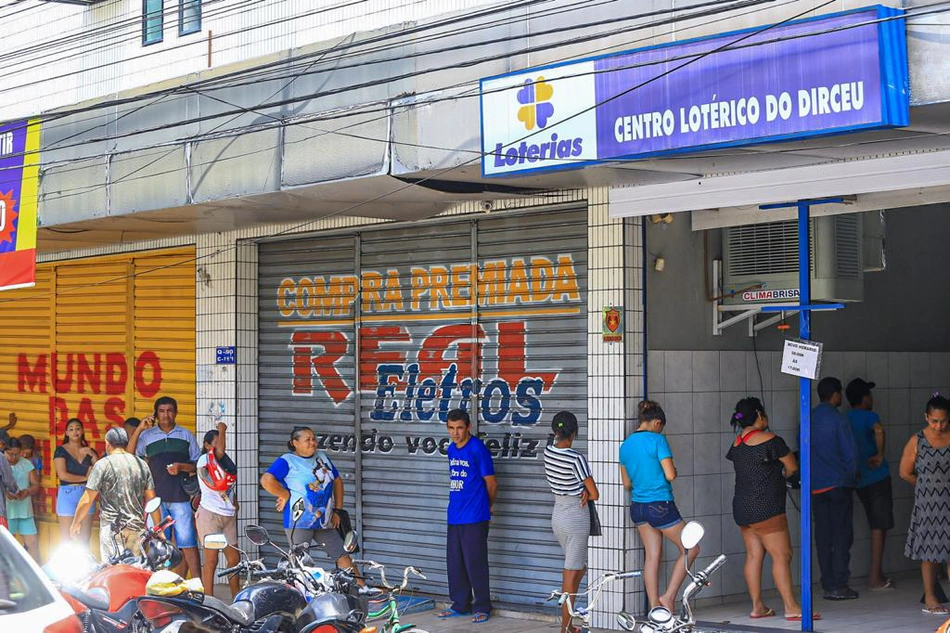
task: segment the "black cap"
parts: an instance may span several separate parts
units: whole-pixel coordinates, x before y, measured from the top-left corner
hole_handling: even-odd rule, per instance
[[[852,407],[860,404],[865,396],[870,394],[872,389],[876,386],[876,383],[866,381],[861,378],[856,378],[847,385],[845,393],[848,401]]]
[[[829,376],[819,380],[817,387],[817,392],[820,400],[823,402],[830,400],[834,394],[842,392],[842,382],[836,377]]]

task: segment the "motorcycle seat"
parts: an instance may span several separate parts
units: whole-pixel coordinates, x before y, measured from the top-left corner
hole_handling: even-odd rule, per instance
[[[253,622],[253,617],[241,610],[237,609],[218,599],[213,596],[205,594],[202,604],[207,607],[218,611],[224,615],[229,619],[237,623],[243,627],[249,627]]]

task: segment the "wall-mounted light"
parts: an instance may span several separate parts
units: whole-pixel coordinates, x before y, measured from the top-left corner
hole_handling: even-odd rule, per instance
[[[664,214],[653,214],[649,216],[649,219],[652,224],[668,224],[672,223],[674,218],[672,213],[666,213]]]
[[[657,256],[654,261],[654,270],[657,272],[663,272],[665,269],[665,258]]]

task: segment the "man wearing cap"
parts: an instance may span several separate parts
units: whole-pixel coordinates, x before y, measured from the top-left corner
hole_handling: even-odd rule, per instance
[[[875,387],[875,382],[868,382],[861,378],[856,378],[848,384],[845,393],[851,408],[847,415],[858,449],[859,480],[857,484],[856,493],[865,511],[871,534],[871,561],[867,588],[872,591],[893,589],[895,585],[893,580],[884,576],[882,569],[882,561],[885,543],[886,532],[894,527],[892,488],[888,464],[884,456],[885,431],[879,416],[873,410],[873,399],[871,390]]]
[[[817,386],[820,404],[811,411],[811,454],[812,464],[811,481],[812,505],[815,524],[814,532],[824,598],[830,600],[845,600],[858,598],[858,593],[848,586],[850,571],[850,548],[853,542],[853,490],[857,482],[858,468],[858,452],[848,419],[837,410],[842,402],[842,382],[835,377],[824,377]]]

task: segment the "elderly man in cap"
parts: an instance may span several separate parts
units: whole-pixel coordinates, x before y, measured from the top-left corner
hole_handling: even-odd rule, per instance
[[[882,565],[886,533],[895,526],[894,518],[891,480],[888,464],[884,456],[885,431],[880,418],[873,410],[872,390],[875,386],[875,382],[868,382],[861,378],[856,378],[847,385],[845,393],[851,408],[847,415],[858,449],[859,476],[856,493],[865,511],[871,534],[871,560],[868,581],[868,590],[875,591],[895,589],[894,581],[883,574]]]
[[[845,600],[859,598],[858,593],[848,586],[850,574],[850,549],[853,542],[853,490],[857,484],[858,468],[857,447],[847,418],[837,410],[842,402],[842,382],[835,377],[825,377],[816,385],[820,404],[811,411],[811,449],[812,467],[811,486],[815,541],[820,569],[824,598],[828,600]]]

